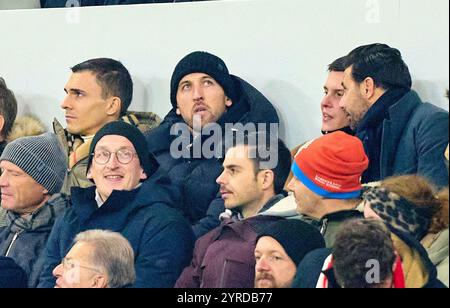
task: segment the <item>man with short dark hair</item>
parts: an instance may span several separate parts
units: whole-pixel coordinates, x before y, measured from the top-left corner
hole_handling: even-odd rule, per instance
[[[217,179],[227,212],[220,216],[223,220],[221,225],[197,240],[191,265],[185,269],[175,285],[179,288],[250,288],[254,287],[255,271],[255,263],[254,252],[257,234],[262,228],[285,217],[265,214],[271,207],[283,198],[283,185],[288,175],[291,158],[289,151],[281,140],[273,140],[268,144],[256,144],[248,141],[252,138],[245,138],[228,149],[223,163],[224,171]],[[267,150],[269,158],[262,156]]]
[[[342,57],[333,61],[328,67],[328,75],[324,87],[324,96],[321,102],[322,120],[322,125],[321,129],[323,134],[334,132],[340,130],[352,135],[354,134],[349,125],[349,118],[347,113],[343,111],[339,104],[340,100],[343,96],[344,90],[342,86],[342,82],[344,74],[346,57]]]
[[[67,126],[65,130],[57,120],[54,121],[54,129],[65,151],[68,158],[69,171],[62,190],[65,194],[70,194],[70,187],[88,187],[93,184],[86,178],[86,171],[89,149],[92,139],[98,130],[108,123],[120,119],[137,126],[140,124],[135,117],[130,119],[125,114],[132,101],[133,87],[133,82],[127,69],[118,61],[107,58],[99,58],[85,61],[72,67],[72,73],[64,89],[66,96],[60,106],[65,110]],[[158,121],[154,117],[151,121]]]
[[[278,124],[279,120],[276,110],[266,97],[245,81],[230,74],[224,61],[215,55],[205,52],[196,51],[186,56],[176,65],[171,79],[170,96],[172,109],[158,128],[151,132],[146,136],[150,152],[154,153],[162,167],[167,170],[170,177],[174,184],[180,187],[182,194],[182,206],[186,217],[191,221],[197,237],[201,236],[219,225],[218,215],[224,210],[223,203],[219,196],[219,186],[215,181],[222,171],[222,167],[216,156],[210,157],[203,150],[207,148],[214,152],[218,150],[216,144],[208,144],[207,140],[212,137],[220,140],[234,128],[226,125],[265,125],[268,132],[271,123]],[[183,156],[177,155],[173,150],[182,147]],[[199,153],[195,153],[196,149],[200,149]],[[179,140],[185,141],[180,145]],[[181,126],[184,130],[177,130]],[[260,129],[256,127],[255,131]]]
[[[449,178],[442,154],[445,150],[449,140],[448,132],[449,124],[448,112],[428,103],[423,103],[415,91],[411,90],[412,82],[410,72],[399,51],[384,44],[373,44],[359,47],[352,51],[347,57],[343,82],[344,94],[339,104],[349,115],[351,120],[350,124],[363,143],[370,162],[369,167],[363,175],[363,183],[373,182],[385,179],[390,176],[408,174],[420,174],[425,176],[439,187],[448,186]]]

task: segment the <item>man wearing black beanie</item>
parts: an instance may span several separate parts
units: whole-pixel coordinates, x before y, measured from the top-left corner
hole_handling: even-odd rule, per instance
[[[298,265],[307,254],[312,251],[317,249],[321,249],[325,247],[325,242],[321,234],[316,228],[309,224],[300,220],[295,219],[279,221],[259,233],[255,250],[255,257],[256,261],[255,272],[255,288],[290,288],[296,274]]]
[[[194,149],[203,149],[207,147],[213,152],[217,150],[215,145],[203,147],[211,136],[218,137],[221,141],[227,132],[225,124],[243,124],[255,124],[256,129],[258,124],[265,124],[268,132],[271,123],[279,124],[279,119],[275,109],[265,96],[245,81],[230,74],[226,65],[223,60],[216,56],[207,52],[196,51],[184,57],[176,66],[171,79],[170,98],[172,109],[158,128],[146,135],[150,152],[154,153],[159,163],[168,173],[171,179],[182,191],[182,205],[185,215],[193,226],[197,238],[219,225],[218,217],[224,209],[223,202],[218,195],[219,187],[215,181],[222,171],[221,162],[215,157],[208,156],[202,151],[197,156]],[[182,157],[173,151],[180,148],[172,145],[183,139],[188,146],[181,146],[183,153]],[[220,137],[203,129],[214,125],[221,133]],[[182,133],[176,127],[183,127],[186,134]]]

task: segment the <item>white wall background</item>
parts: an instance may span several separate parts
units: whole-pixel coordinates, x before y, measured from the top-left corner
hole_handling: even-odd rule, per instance
[[[121,60],[130,71],[136,84],[132,110],[154,111],[163,117],[170,109],[169,82],[174,66],[186,54],[195,50],[206,50],[221,56],[227,64],[231,73],[242,77],[256,86],[274,103],[283,121],[282,134],[290,147],[319,134],[320,126],[319,104],[322,97],[322,88],[326,75],[326,65],[359,45],[376,42],[384,42],[401,50],[414,78],[414,87],[424,99],[448,110],[448,102],[444,94],[449,85],[449,0],[317,0],[313,1],[293,0],[231,0],[227,1],[63,9],[0,11],[0,73],[17,95],[21,113],[32,113],[39,116],[49,128],[53,117],[63,120],[63,113],[59,105],[64,96],[63,88],[70,74],[70,67],[84,60],[95,57],[109,57]]]

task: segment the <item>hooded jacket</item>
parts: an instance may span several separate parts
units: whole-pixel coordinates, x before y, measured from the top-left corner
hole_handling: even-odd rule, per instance
[[[182,117],[177,115],[174,108],[165,118],[161,125],[146,135],[149,150],[155,155],[162,168],[166,170],[173,183],[179,187],[182,195],[182,202],[180,206],[186,216],[194,226],[195,231],[198,236],[207,232],[220,224],[219,220],[213,215],[208,216],[207,221],[198,222],[205,217],[210,205],[219,208],[214,213],[223,210],[223,206],[218,195],[219,187],[216,180],[222,171],[222,162],[215,158],[207,158],[203,157],[195,158],[173,158],[170,152],[170,147],[173,141],[181,136],[177,135],[170,135],[171,129],[176,123],[184,123]],[[258,129],[257,123],[266,123],[266,131],[270,129],[270,123],[280,123],[276,110],[266,97],[252,86],[238,77],[232,76],[238,98],[217,123],[222,127],[222,137],[226,135],[225,123],[240,124],[254,123]],[[193,150],[198,145],[202,146],[202,142],[206,141],[209,136],[203,136],[193,142],[191,138],[188,142]],[[210,204],[215,200],[214,206]]]
[[[194,237],[190,226],[176,210],[170,207],[178,194],[171,186],[168,180],[155,174],[150,179],[142,183],[140,187],[131,191],[114,191],[100,208],[95,200],[96,188],[72,188],[72,206],[56,223],[47,245],[45,265],[41,277],[39,287],[54,287],[55,279],[52,275],[52,271],[61,261],[71,248],[74,239],[77,234],[87,230],[98,229],[109,230],[120,233],[130,242],[135,254],[136,281],[133,287],[146,287],[151,288],[172,287],[182,270],[190,262],[194,241]]]
[[[44,252],[46,244],[57,217],[61,216],[68,207],[68,202],[67,197],[57,194],[47,201],[45,205],[32,214],[29,220],[20,217],[19,215],[12,212],[7,212],[7,227],[0,228],[0,255],[11,258],[24,270],[28,277],[28,285],[31,289],[37,286],[40,273],[43,267],[44,256]]]
[[[285,196],[279,195],[271,199],[264,207],[259,214],[251,218],[243,219],[239,213],[227,211],[228,212],[221,217],[225,217],[221,225],[197,240],[191,265],[185,269],[177,282],[175,287],[180,288],[254,288],[255,266],[254,250],[256,246],[256,240],[258,232],[269,225],[281,219],[286,219],[282,216],[268,216],[263,214]]]

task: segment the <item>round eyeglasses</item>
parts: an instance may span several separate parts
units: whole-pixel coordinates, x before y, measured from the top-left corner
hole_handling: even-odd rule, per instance
[[[122,164],[129,164],[133,159],[136,155],[137,153],[131,150],[127,149],[121,149],[115,152],[111,152],[106,150],[100,150],[96,151],[92,154],[96,163],[102,165],[104,165],[108,163],[111,157],[111,154],[115,154],[117,161]]]

